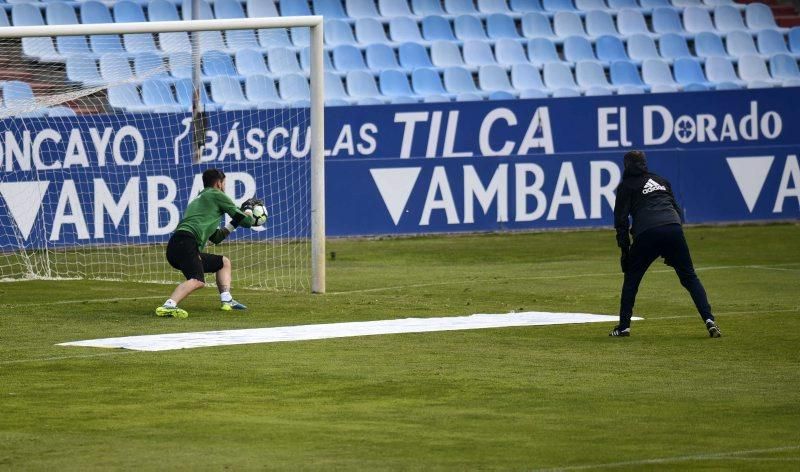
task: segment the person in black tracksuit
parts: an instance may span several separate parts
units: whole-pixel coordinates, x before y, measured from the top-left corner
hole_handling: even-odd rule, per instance
[[[621,250],[621,263],[624,279],[621,296],[619,325],[611,332],[609,336],[629,336],[631,319],[636,296],[640,282],[650,265],[659,257],[664,257],[666,264],[673,267],[682,284],[689,292],[711,337],[720,337],[721,333],[716,323],[703,286],[695,272],[682,228],[681,211],[673,195],[670,183],[665,179],[648,171],[644,151],[632,151],[625,154],[623,179],[617,190],[614,212],[617,243]],[[629,217],[632,218],[633,245],[631,246],[629,232]]]

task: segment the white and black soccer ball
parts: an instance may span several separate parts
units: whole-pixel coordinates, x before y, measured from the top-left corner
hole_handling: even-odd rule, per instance
[[[255,220],[254,226],[261,226],[267,221],[268,213],[267,208],[263,205],[255,205],[252,209],[252,215]]]

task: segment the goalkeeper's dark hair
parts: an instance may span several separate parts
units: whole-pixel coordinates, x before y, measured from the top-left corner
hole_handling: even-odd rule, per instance
[[[216,182],[224,180],[225,176],[224,172],[218,169],[209,169],[204,171],[202,177],[203,183],[205,188],[208,188],[214,186]]]
[[[646,168],[647,163],[646,156],[644,152],[640,150],[633,150],[628,152],[624,156],[624,167],[627,168],[634,166],[637,167]]]

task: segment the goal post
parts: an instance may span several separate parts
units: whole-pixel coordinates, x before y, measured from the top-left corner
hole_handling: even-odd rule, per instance
[[[162,249],[177,223],[175,216],[198,191],[198,178],[202,171],[216,166],[230,175],[228,193],[238,202],[250,196],[266,197],[271,218],[260,232],[240,229],[217,249],[223,254],[235,253],[234,278],[248,270],[238,286],[282,290],[325,292],[324,84],[323,18],[319,16],[0,27],[0,65],[6,64],[8,73],[0,68],[0,82],[5,100],[0,109],[0,272],[0,279],[73,278],[139,280],[146,282],[179,282],[180,273],[168,267]],[[182,83],[174,69],[184,66],[179,48],[163,49],[168,34],[214,33],[229,38],[231,32],[293,31],[304,28],[308,29],[308,68],[302,75],[309,99],[287,104],[276,95],[275,102],[217,102],[215,93],[227,94],[231,81],[222,74],[206,80],[198,94],[203,99],[209,84],[215,107],[199,164],[188,151],[193,145],[192,108],[181,101]],[[148,85],[167,88],[169,97],[165,106],[147,106]],[[88,61],[97,67],[83,83],[70,78],[71,66]],[[159,46],[150,55],[129,53],[128,42],[145,38]],[[159,57],[159,66],[140,75],[139,58]],[[268,72],[255,78],[275,90],[283,77]],[[61,38],[79,38],[77,44],[91,45],[91,54],[81,56],[68,49],[76,45]],[[38,85],[29,98],[17,96],[26,86],[25,78]],[[124,45],[119,59],[95,51]],[[240,77],[240,87],[236,93],[249,94],[250,76]],[[292,43],[286,49],[303,58],[304,48]],[[112,100],[119,96],[132,107],[120,110]],[[138,265],[140,278],[126,276],[126,270]],[[125,74],[115,74],[114,60],[120,61]],[[227,47],[228,63],[239,50]],[[91,111],[98,101],[107,100],[100,110]],[[273,50],[262,47],[259,52],[264,55]],[[79,109],[77,114],[60,104]],[[19,57],[9,54],[19,48]]]

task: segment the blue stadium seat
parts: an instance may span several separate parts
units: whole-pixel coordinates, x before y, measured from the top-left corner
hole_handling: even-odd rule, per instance
[[[608,12],[594,10],[588,12],[586,15],[586,30],[589,36],[593,37],[608,36],[618,36],[619,34],[615,27],[614,20]]]
[[[35,104],[35,98],[30,85],[25,82],[17,81],[7,81],[2,85],[3,93],[3,101],[8,108],[32,108]]]
[[[301,69],[306,72],[310,71],[310,47],[300,49],[300,61]],[[332,62],[330,55],[328,51],[323,51],[322,55],[323,57],[323,67],[325,71],[332,71],[335,69]]]
[[[142,88],[142,97],[143,103],[154,111],[159,112],[180,112],[182,108],[175,99],[170,83],[159,80],[151,80],[143,81]]]
[[[52,3],[47,5],[46,10],[46,18],[48,24],[59,25],[79,24],[73,7],[64,3]],[[85,37],[81,36],[56,37],[56,44],[58,52],[63,56],[76,55],[88,55],[92,54]],[[31,15],[31,19],[36,22],[35,15]]]
[[[246,0],[247,17],[255,18],[260,17],[275,17],[280,16],[275,1],[251,0]]]
[[[672,5],[677,8],[698,7],[706,7],[701,0],[672,0]]]
[[[293,45],[299,47],[310,47],[310,32],[309,28],[299,27],[295,27],[290,29],[290,34],[291,40]]]
[[[177,52],[169,55],[168,60],[170,74],[177,79],[182,79],[186,78],[191,79],[193,75],[193,61],[190,53],[186,52]]]
[[[393,49],[387,45],[383,44],[372,44],[367,47],[366,52],[366,61],[369,68],[375,71],[378,71],[390,69],[399,69],[401,68],[398,62],[397,58]]]
[[[606,76],[603,66],[593,61],[581,61],[576,64],[575,73],[575,77],[578,85],[585,90],[598,87],[603,88],[610,88],[611,86]]]
[[[544,8],[541,4],[540,0],[510,0],[510,6],[512,11],[524,14],[530,12],[544,12]]]
[[[235,59],[236,68],[239,74],[243,76],[261,75],[265,75],[269,74],[265,61],[265,59],[261,51],[250,49],[243,49],[236,52]]]
[[[114,108],[122,109],[131,112],[139,112],[147,110],[149,108],[143,104],[137,88],[132,84],[122,84],[109,87],[108,90],[108,100],[110,105]],[[7,98],[5,103],[8,103]]]
[[[479,94],[475,93],[461,93],[463,94],[458,94],[456,97],[456,101],[460,102],[477,101],[482,101],[483,99]]]
[[[630,37],[628,39],[627,49],[629,57],[633,60],[639,62],[649,59],[657,59],[660,57],[655,45],[655,43],[651,37],[644,35],[638,34]]]
[[[108,83],[119,83],[132,80],[133,76],[128,58],[124,56],[113,54],[107,54],[100,57],[100,72],[103,79]]]
[[[655,8],[662,7],[672,7],[671,1],[667,0],[640,0],[641,8],[650,10]]]
[[[325,101],[326,105],[333,103],[341,103],[346,104],[351,100],[345,89],[340,77],[330,72],[326,72],[324,80],[325,88]]]
[[[190,20],[195,19],[210,20],[215,18],[211,6],[207,0],[199,0],[199,11],[195,13],[193,9],[195,0],[182,0],[181,7],[181,11],[183,20]],[[125,6],[126,15],[129,12],[137,17],[139,16],[132,6]],[[139,5],[129,0],[123,0],[126,2],[135,5],[137,8]],[[128,19],[125,21],[137,21],[133,19]],[[116,14],[116,5],[115,7],[115,16]]]
[[[88,1],[80,5],[80,11],[82,23],[87,24],[93,24],[112,23],[113,21],[111,14],[107,7],[102,3],[95,1]],[[89,38],[90,47],[95,54],[114,53],[124,53],[125,50],[122,45],[119,36],[113,35],[94,35]]]
[[[534,94],[528,91],[535,90],[542,92],[545,96],[547,95],[546,88],[542,80],[539,70],[529,64],[518,64],[511,67],[511,82],[513,87],[520,92],[521,97],[526,97],[531,98]]]
[[[548,18],[543,14],[534,12],[524,14],[521,22],[523,35],[528,38],[540,38],[555,39],[556,35],[553,31]]]
[[[41,10],[33,5],[24,3],[22,4],[17,4],[12,7],[12,15],[11,17],[13,26],[38,26],[46,24],[41,14]]]
[[[340,0],[312,0],[315,15],[323,15],[326,20],[341,20],[348,19],[348,16],[344,9]],[[283,13],[284,17],[287,14]]]
[[[556,35],[561,38],[565,38],[569,36],[586,36],[586,32],[584,31],[583,24],[578,14],[572,12],[558,11],[554,17],[554,31]]]
[[[75,82],[80,82],[88,86],[95,86],[103,84],[105,82],[99,74],[96,62],[94,58],[87,56],[73,56],[66,59],[66,73],[68,80]]]
[[[400,64],[403,68],[411,70],[418,67],[427,67],[432,68],[433,66],[426,50],[422,45],[414,43],[404,43],[399,46],[398,51]]]
[[[604,0],[575,0],[575,6],[578,10],[583,11],[589,12],[594,11],[608,11],[609,9]]]
[[[202,72],[206,77],[227,76],[238,76],[231,58],[229,55],[220,51],[207,51],[202,56]]]
[[[511,66],[515,64],[524,64],[528,62],[524,49],[521,43],[512,39],[501,39],[496,42],[495,49],[497,63],[504,66]]]
[[[352,71],[347,73],[346,79],[348,94],[352,97],[356,99],[374,98],[381,99],[381,94],[371,73],[364,71]]]
[[[770,56],[776,54],[789,54],[789,50],[782,34],[775,30],[763,30],[758,32],[757,39],[758,49],[761,54]]]
[[[451,102],[450,97],[441,95],[428,95],[423,98],[423,102],[426,103],[436,103]]]
[[[565,39],[563,47],[564,57],[566,61],[574,63],[581,61],[592,60],[596,60],[592,46],[588,39],[577,36],[572,36]]]
[[[74,110],[68,107],[64,106],[58,106],[54,107],[51,107],[46,110],[47,117],[58,117],[62,118],[69,117],[73,117],[77,116]]]
[[[543,0],[542,4],[545,11],[552,12],[568,11],[572,12],[577,11],[573,4],[572,0]]]
[[[213,9],[215,18],[220,19],[228,19],[243,18],[247,17],[241,3],[236,0],[215,0]]]
[[[511,12],[506,1],[507,0],[477,0],[478,10],[482,13],[489,14],[493,14],[498,13],[507,14]]]
[[[443,15],[446,13],[442,7],[441,0],[412,0],[411,2],[413,11],[416,15],[421,16],[439,15]]]
[[[684,10],[683,17],[685,30],[690,33],[695,34],[706,32],[715,32],[716,30],[711,21],[710,16],[707,9],[700,7],[689,7]]]
[[[548,94],[546,90],[528,89],[529,90],[524,90],[520,92],[520,99],[540,99],[547,98]]]
[[[431,47],[431,60],[434,66],[441,68],[458,66],[462,68],[465,64],[460,51],[456,43],[449,41],[435,41]]]
[[[791,52],[796,55],[800,55],[800,26],[797,26],[790,29],[788,36],[789,47]]]
[[[676,34],[680,34],[685,33],[677,10],[673,8],[660,7],[654,9],[652,13],[652,21],[653,31],[658,34],[667,34],[671,33]]]
[[[296,74],[301,74],[302,70],[299,64],[297,56],[293,51],[285,48],[273,48],[268,50],[267,55],[267,63],[270,70],[275,75],[281,75],[289,73]]]
[[[170,78],[169,74],[161,56],[150,52],[145,52],[143,53],[139,53],[134,56],[134,73],[138,80],[152,79],[169,80]]]
[[[645,93],[645,89],[641,87],[634,86],[628,85],[624,85],[617,88],[617,95],[628,95],[641,94]]]
[[[683,91],[686,92],[690,92],[707,91],[711,89],[710,85],[703,84],[697,83],[690,83],[684,86],[683,87]]]
[[[488,100],[514,100],[515,96],[511,93],[506,91],[497,91],[489,93]]]
[[[552,91],[552,98],[567,98],[578,97],[580,96],[580,92],[578,89],[568,88],[559,88]]]
[[[653,93],[674,93],[679,91],[678,85],[674,84],[659,84],[651,87],[650,92]]]
[[[432,69],[421,68],[413,71],[411,76],[413,89],[416,94],[425,97],[438,95],[439,96],[445,96],[449,94],[445,89],[442,83],[442,80],[437,71]]]
[[[368,68],[362,55],[360,50],[354,46],[344,45],[342,46],[338,46],[333,49],[333,63],[335,68],[341,72],[345,72],[353,70],[367,70]]]
[[[629,59],[622,41],[617,36],[601,36],[596,40],[597,57],[599,60],[608,63],[620,60],[629,60]]]
[[[406,17],[395,17],[390,20],[389,26],[390,38],[397,43],[410,42],[423,43],[424,41],[417,25],[416,21]]]
[[[449,14],[454,15],[473,15],[478,13],[476,9],[472,0],[444,0],[445,9]]]
[[[379,18],[381,15],[375,5],[374,0],[345,0],[345,5],[348,16],[355,19],[366,18]],[[404,1],[396,3],[406,3]]]
[[[635,34],[649,35],[650,33],[647,27],[644,17],[640,11],[624,9],[618,12],[617,19],[617,30],[624,36],[629,36]]]
[[[556,91],[560,89],[567,89],[579,91],[579,88],[575,81],[570,67],[563,63],[547,63],[543,69],[543,75],[544,83],[548,89],[553,90],[554,96]]]
[[[324,31],[325,43],[330,46],[347,45],[356,45],[356,41],[350,26],[346,21],[338,20],[330,20],[324,22]]]
[[[440,16],[429,16],[422,19],[422,30],[423,36],[426,40],[431,41],[443,40],[448,41],[453,41],[457,40],[447,19]]]
[[[488,65],[480,67],[478,74],[479,83],[482,90],[490,93],[502,91],[503,92],[514,93],[514,89],[509,80],[508,75],[504,69],[495,65]]]
[[[177,21],[181,19],[177,11],[175,4],[166,0],[151,0],[148,4],[147,8],[149,21]]]
[[[410,8],[408,1],[386,0],[378,0],[378,4],[381,16],[390,18],[395,17],[410,17],[414,16]]]
[[[169,33],[159,33],[159,44],[162,51],[166,53],[185,52],[190,51],[192,47],[187,32],[171,32]],[[165,0],[152,0],[148,6],[149,21],[176,21],[180,20],[177,10],[175,5]],[[126,35],[126,48],[136,48],[138,45],[128,43],[129,38],[142,37],[145,35]],[[141,40],[133,40],[134,43],[141,41],[143,46],[148,40],[145,39]],[[151,34],[150,42],[155,47]]]
[[[767,5],[760,3],[751,3],[746,6],[745,15],[746,23],[749,29],[753,30],[774,29],[778,29],[773,16],[772,11]]]
[[[618,61],[611,64],[610,69],[610,75],[612,84],[619,87],[624,86],[643,88],[647,88],[640,76],[636,65],[630,62]]]
[[[480,20],[477,17],[469,15],[462,15],[455,18],[454,23],[455,36],[462,41],[471,40],[481,40],[488,39]]]
[[[717,35],[713,33],[700,33],[695,38],[695,51],[698,57],[704,58],[717,57],[726,57],[728,56],[723,45],[721,38]]]
[[[279,92],[282,99],[291,102],[295,102],[305,100],[310,100],[310,90],[308,82],[305,77],[299,74],[287,74],[281,76],[279,80]]]
[[[666,59],[673,60],[681,58],[688,58],[693,57],[689,50],[687,43],[683,36],[675,34],[665,34],[660,37],[659,41],[661,56]]]
[[[747,32],[741,31],[733,31],[728,34],[726,39],[728,55],[735,57],[740,57],[746,55],[759,55],[751,35]]]
[[[744,82],[738,77],[730,60],[724,57],[713,56],[708,58],[705,63],[705,70],[708,80],[716,84],[725,83],[732,83],[740,85]]]
[[[289,39],[289,35],[285,29],[262,29],[258,31],[258,38],[259,44],[262,49],[268,49],[276,47],[293,47],[291,46],[307,47],[299,44],[295,44]],[[298,28],[298,30],[305,30],[307,33],[307,29],[303,28]]]
[[[312,15],[308,0],[280,0],[279,4],[280,6],[280,12],[281,16],[307,16]],[[262,1],[264,0],[257,0]]]
[[[585,96],[604,96],[613,95],[613,89],[609,87],[591,87],[585,90]]]
[[[738,90],[742,88],[741,84],[734,83],[730,82],[723,82],[719,83],[715,83],[713,87],[717,90]]]
[[[497,63],[493,54],[490,46],[488,43],[481,41],[465,41],[463,47],[463,54],[465,63],[470,66],[479,66],[492,65]]]
[[[471,73],[466,69],[459,67],[450,67],[444,69],[444,85],[446,90],[451,93],[458,94],[468,93],[473,94],[479,94],[480,92],[475,84]]]
[[[373,18],[361,18],[356,21],[355,26],[355,35],[359,43],[364,44],[386,43],[390,42],[386,35],[383,25],[377,20]]]
[[[699,84],[704,86],[708,86],[708,81],[706,78],[700,63],[696,59],[686,58],[679,58],[674,63],[674,73],[676,82],[681,85],[684,89],[688,86],[694,84]]]
[[[749,87],[752,82],[763,82],[767,84],[773,84],[775,81],[769,73],[766,65],[762,59],[755,55],[746,55],[739,58],[738,67],[739,75],[741,79],[748,83]]]
[[[250,30],[231,30],[224,33],[228,47],[233,50],[249,48],[258,48],[260,47],[254,31]],[[214,4],[214,9],[217,19],[233,19],[246,17],[244,10],[238,0],[216,0]]]
[[[610,9],[615,11],[619,11],[623,9],[639,9],[640,7],[637,0],[608,0],[607,2]]]
[[[185,78],[175,82],[175,95],[179,104],[184,108],[188,108],[192,106],[194,93],[194,86],[192,80],[187,78]],[[204,85],[200,87],[201,102],[207,110],[213,110],[218,107],[212,102]]]
[[[656,59],[651,59],[643,62],[642,67],[642,77],[645,83],[651,86],[662,85],[669,85],[674,86],[676,84],[669,66],[666,62]]]
[[[225,43],[221,31],[204,31],[199,33],[200,52],[228,50],[228,48]],[[215,19],[210,4],[204,0],[200,0],[200,7],[197,13],[197,17],[204,20]],[[194,18],[195,14],[192,9],[194,0],[183,0],[182,9],[182,15],[184,20],[189,20]],[[126,15],[128,10],[133,11],[133,6],[129,9],[126,9]],[[117,9],[118,3],[115,7],[115,16]],[[134,16],[139,17],[138,12]]]
[[[723,33],[734,31],[746,31],[747,29],[743,21],[740,11],[735,7],[728,5],[714,7],[714,20],[717,30]]]
[[[514,20],[508,15],[497,13],[492,13],[487,19],[487,32],[489,37],[493,39],[500,39],[504,38],[515,39],[520,37],[515,25]]]
[[[553,42],[548,39],[542,38],[529,40],[528,47],[529,59],[531,63],[537,67],[542,67],[544,64],[552,62],[561,62],[561,58],[559,57]]]
[[[243,93],[239,80],[232,77],[220,76],[212,77],[210,86],[211,90],[211,96],[214,102],[227,106],[233,105],[245,108],[249,107],[250,105]]]
[[[256,104],[265,102],[269,103],[280,102],[280,100],[274,80],[265,75],[253,75],[247,77],[245,83],[245,91],[248,101]]]
[[[800,85],[800,70],[796,61],[795,58],[787,54],[776,54],[769,59],[769,68],[774,79],[782,81],[784,86],[796,86]]]

